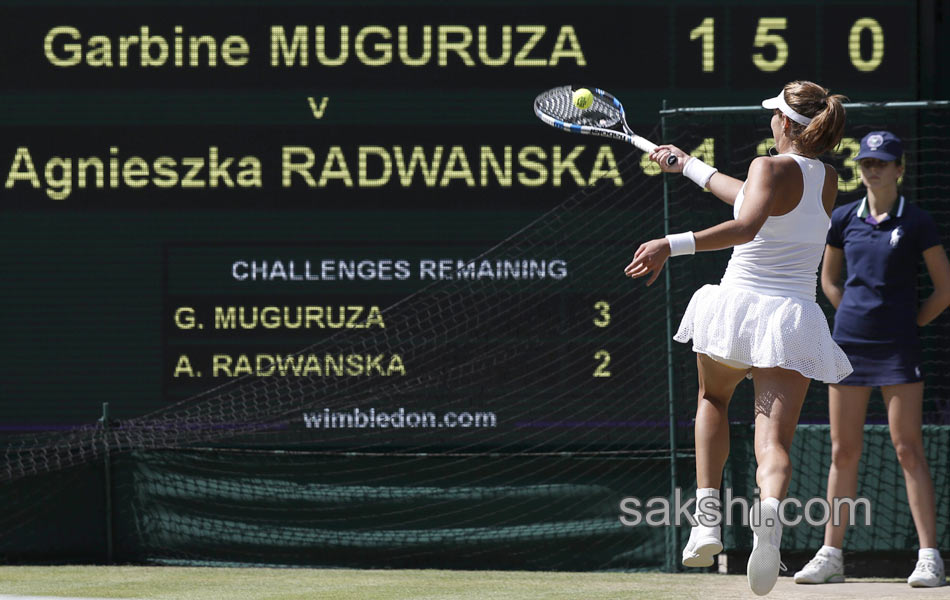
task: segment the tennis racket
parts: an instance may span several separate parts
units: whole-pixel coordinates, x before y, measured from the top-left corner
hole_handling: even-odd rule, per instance
[[[573,104],[573,86],[561,86],[542,93],[534,100],[534,111],[541,120],[550,126],[567,131],[610,138],[624,141],[629,143],[646,153],[650,153],[656,148],[656,144],[636,134],[628,125],[623,107],[620,101],[606,91],[596,88],[589,88],[593,96],[593,103],[588,109],[580,109]],[[678,160],[672,154],[666,161],[668,165],[674,165]]]

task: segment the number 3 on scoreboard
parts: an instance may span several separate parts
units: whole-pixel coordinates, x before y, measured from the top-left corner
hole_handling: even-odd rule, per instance
[[[596,361],[600,361],[594,371],[593,376],[596,377],[610,377],[611,373],[607,368],[611,359],[609,352],[605,350],[600,350],[595,353],[594,357]]]
[[[608,302],[602,300],[596,302],[593,309],[597,312],[597,316],[593,319],[593,323],[596,327],[603,328],[607,327],[610,323],[611,318],[610,313],[610,306]]]

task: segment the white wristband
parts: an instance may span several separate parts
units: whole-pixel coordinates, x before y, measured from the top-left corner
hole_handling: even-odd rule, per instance
[[[695,157],[691,157],[684,166],[682,173],[684,175],[702,188],[705,188],[711,178],[718,170]]]
[[[671,251],[671,256],[690,255],[695,254],[695,239],[692,230],[684,233],[672,234],[665,236],[670,245]]]

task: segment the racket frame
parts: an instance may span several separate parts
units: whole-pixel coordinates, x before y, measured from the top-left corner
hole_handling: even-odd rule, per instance
[[[611,94],[599,88],[592,88],[594,93],[613,104],[618,110],[620,114],[620,122],[623,127],[623,132],[615,129],[595,126],[573,124],[554,118],[541,110],[536,99],[534,106],[535,114],[545,123],[556,128],[571,132],[610,138],[630,143],[645,153],[651,153],[658,145],[637,134],[630,128],[627,122],[624,109],[621,102]],[[671,155],[667,161],[668,166],[676,163],[676,157]],[[569,90],[570,86],[564,86]]]

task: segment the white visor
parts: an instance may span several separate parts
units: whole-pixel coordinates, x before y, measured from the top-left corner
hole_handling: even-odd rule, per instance
[[[767,99],[762,101],[762,106],[767,109],[778,109],[789,118],[798,123],[806,126],[811,123],[812,119],[797,112],[788,105],[784,97],[784,89],[776,97]]]

